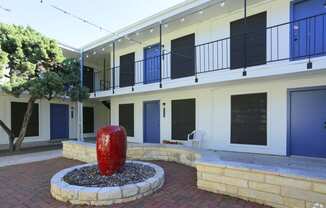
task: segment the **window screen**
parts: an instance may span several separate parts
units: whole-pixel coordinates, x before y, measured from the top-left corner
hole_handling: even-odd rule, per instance
[[[267,93],[261,93],[259,94],[237,95],[231,96],[231,143],[238,144],[266,145],[267,145],[267,135],[266,131],[267,119]]]
[[[247,23],[245,28],[244,23],[244,19],[236,20],[238,21],[231,22],[230,26],[231,40],[230,46],[231,48],[231,69],[240,68],[244,67],[246,56],[246,66],[252,66],[264,64],[266,63],[266,12],[247,17]],[[244,36],[244,34],[245,29],[248,35]]]
[[[171,77],[172,79],[190,76],[193,76],[195,73],[195,34],[191,34],[171,41]]]
[[[134,85],[135,67],[135,55],[134,53],[130,53],[122,56],[120,56],[120,87],[123,87],[130,86]]]
[[[11,127],[13,132],[16,137],[18,137],[22,123],[23,123],[24,116],[27,108],[27,103],[17,102],[11,102]],[[26,136],[39,136],[39,109],[38,104],[34,104],[33,107],[33,111],[29,122],[27,127]]]
[[[195,99],[187,99],[183,100],[173,100],[172,103],[172,139],[177,140],[187,140],[187,135],[193,131],[195,130]]]
[[[127,132],[127,136],[132,137],[134,136],[134,104],[120,104],[119,107],[119,125],[124,127],[125,128]]]
[[[83,133],[94,133],[94,111],[93,107],[83,107]]]
[[[90,92],[94,92],[94,69],[86,66],[84,66],[83,69],[83,86],[87,87],[90,91]]]

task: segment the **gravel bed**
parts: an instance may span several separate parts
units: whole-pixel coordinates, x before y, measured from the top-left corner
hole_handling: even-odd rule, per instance
[[[89,166],[74,170],[65,175],[63,179],[67,183],[71,185],[83,186],[90,187],[109,187],[120,186],[137,183],[147,180],[155,175],[155,169],[149,166],[141,164],[135,163],[126,162],[125,166],[119,171],[111,176],[101,176],[97,167],[97,165]]]

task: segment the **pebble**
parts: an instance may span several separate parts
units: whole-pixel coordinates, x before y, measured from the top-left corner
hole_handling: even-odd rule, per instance
[[[83,186],[90,187],[111,187],[120,186],[137,183],[142,182],[149,178],[153,177],[155,174],[155,169],[149,166],[141,164],[135,163],[127,162],[121,170],[111,176],[101,176],[98,169],[97,165],[89,166],[78,169],[73,170],[64,176],[64,181],[71,185]]]

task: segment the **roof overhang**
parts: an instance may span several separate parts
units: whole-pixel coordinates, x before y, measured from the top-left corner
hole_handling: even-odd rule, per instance
[[[185,1],[174,6],[164,10],[154,15],[148,17],[135,23],[121,29],[112,34],[106,36],[97,40],[91,42],[81,47],[85,51],[90,50],[99,46],[116,40],[119,38],[124,37],[132,33],[134,33],[144,28],[153,26],[160,23],[164,24],[166,21],[170,21],[170,19],[177,18],[181,15],[187,15],[187,13],[192,13],[194,9],[198,8],[203,7],[210,4],[216,4],[225,1],[223,0],[185,0]]]

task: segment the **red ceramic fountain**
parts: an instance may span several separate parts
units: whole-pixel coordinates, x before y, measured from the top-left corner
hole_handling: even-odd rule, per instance
[[[98,166],[99,171],[102,176],[110,176],[119,170],[124,166],[126,160],[127,142],[127,137],[125,129],[121,126],[107,126],[102,128],[97,131],[96,147]]]
[[[64,169],[55,174],[51,179],[51,194],[55,199],[73,204],[92,205],[108,205],[135,200],[150,194],[162,187],[164,183],[164,170],[156,164],[132,160],[126,162],[127,140],[127,135],[125,129],[121,126],[107,126],[97,131],[96,145],[97,157],[97,164],[92,163],[79,165]],[[132,197],[124,193],[133,193]],[[94,146],[85,143],[86,147]]]

